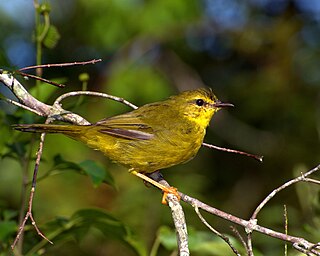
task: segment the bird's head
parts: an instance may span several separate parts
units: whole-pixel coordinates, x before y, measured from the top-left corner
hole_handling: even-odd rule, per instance
[[[202,89],[192,90],[183,92],[175,96],[170,97],[174,102],[175,108],[178,108],[178,112],[183,114],[185,117],[194,122],[202,127],[206,128],[209,124],[210,120],[217,111],[224,107],[233,107],[233,104],[228,103],[224,103],[217,99],[217,98],[213,93],[211,89]]]

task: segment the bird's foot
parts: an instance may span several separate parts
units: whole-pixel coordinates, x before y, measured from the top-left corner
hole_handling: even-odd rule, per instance
[[[181,197],[178,192],[177,188],[173,187],[164,187],[163,189],[162,187],[163,195],[162,200],[162,204],[167,205],[167,198],[168,194],[172,194],[177,197],[178,201],[180,201]]]

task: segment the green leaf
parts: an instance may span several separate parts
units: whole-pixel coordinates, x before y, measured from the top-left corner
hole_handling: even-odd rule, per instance
[[[90,160],[83,161],[83,162],[79,164],[65,160],[59,153],[58,155],[54,156],[54,166],[51,170],[59,171],[63,171],[68,169],[77,171],[78,173],[89,176],[91,179],[95,187],[96,187],[102,184],[100,183],[105,183],[110,185],[114,188],[116,188],[114,180],[111,174],[101,165],[94,161]]]
[[[5,144],[8,150],[0,156],[3,158],[5,158],[7,157],[15,159],[19,161],[24,158],[27,151],[26,146],[31,142],[29,141],[22,141],[18,142],[10,143]]]
[[[7,221],[11,219],[12,219],[18,215],[18,212],[14,210],[6,209],[5,209],[2,214],[4,220]]]
[[[53,49],[56,45],[58,42],[60,38],[60,35],[56,27],[52,25],[50,25],[50,26],[43,41],[44,46],[50,49]]]
[[[49,239],[51,239],[55,244],[67,242],[71,240],[76,240],[78,245],[88,234],[93,234],[92,231],[94,229],[98,230],[106,237],[117,240],[128,246],[130,248],[138,255],[143,256],[147,256],[146,248],[142,240],[138,239],[133,233],[131,229],[115,217],[108,213],[98,209],[83,209],[76,212],[69,218],[57,218],[53,221],[48,222],[43,229]],[[30,250],[26,255],[32,255],[41,249],[46,246],[52,246],[41,241]]]
[[[52,96],[54,92],[58,89],[58,87],[51,85],[49,85],[45,83],[41,83],[39,86],[33,87],[29,89],[29,93],[35,97],[39,100],[43,102],[47,102],[47,101],[51,95]]]
[[[192,253],[199,255],[226,256],[230,256],[234,255],[231,249],[226,242],[211,232],[197,231],[191,228],[188,228],[189,236],[189,248]],[[159,229],[158,233],[159,239],[162,245],[168,250],[177,250],[177,244],[175,231],[168,227],[164,226]],[[235,239],[229,236],[229,238],[233,246],[240,250],[240,253],[245,253],[242,248],[244,247]],[[262,255],[257,252],[255,252],[255,255]]]
[[[64,170],[69,169],[79,171],[81,171],[81,167],[77,164],[73,162],[65,160],[60,154],[56,154],[53,159],[54,163],[53,170]]]
[[[71,220],[77,220],[78,224],[84,225],[88,225],[97,229],[101,231],[104,235],[114,239],[120,240],[128,245],[137,252],[138,255],[146,255],[146,249],[141,241],[138,240],[129,227],[125,225],[120,221],[111,215],[107,213],[97,209],[84,209],[86,210],[81,210],[77,212],[72,216]]]
[[[94,161],[90,160],[86,160],[79,164],[79,165],[86,174],[91,178],[93,183],[95,187],[99,186],[105,179],[106,177],[106,173],[105,169]]]
[[[17,224],[13,221],[0,221],[0,241],[2,241],[6,239],[7,237],[16,232],[17,228]]]

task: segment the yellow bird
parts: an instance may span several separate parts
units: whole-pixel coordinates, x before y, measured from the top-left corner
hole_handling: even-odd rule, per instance
[[[91,125],[66,125],[44,124],[24,124],[14,125],[15,129],[22,131],[30,132],[61,133],[76,140],[84,143],[94,149],[102,152],[113,161],[127,167],[131,173],[149,182],[163,190],[164,194],[163,203],[167,193],[173,193],[178,195],[175,188],[168,188],[149,178],[147,175],[159,170],[189,161],[196,155],[203,141],[207,127],[211,119],[216,112],[223,107],[233,106],[232,104],[219,101],[210,89],[198,89],[196,90],[186,91],[162,101],[148,104],[142,106],[137,109],[127,113],[103,119]]]

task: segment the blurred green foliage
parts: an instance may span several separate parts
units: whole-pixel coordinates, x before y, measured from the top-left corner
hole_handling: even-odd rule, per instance
[[[235,109],[221,111],[214,119],[207,133],[206,142],[264,155],[264,164],[240,156],[203,148],[192,162],[163,171],[167,180],[182,191],[219,208],[247,219],[258,203],[274,188],[318,164],[320,159],[320,51],[319,4],[317,0],[265,0],[242,1],[238,0],[119,0],[69,1],[57,0],[46,3],[38,10],[42,18],[35,22],[34,8],[31,1],[13,0],[1,4],[0,11],[0,22],[2,29],[0,35],[0,68],[11,69],[35,64],[39,55],[35,42],[41,43],[41,63],[60,63],[102,58],[103,63],[78,67],[43,69],[43,77],[68,84],[66,88],[60,89],[31,80],[21,80],[33,94],[47,103],[52,103],[56,97],[68,91],[86,89],[104,92],[122,97],[137,105],[162,99],[178,91],[207,86],[213,88],[220,100],[235,103]],[[47,235],[52,235],[55,245],[48,245],[38,236],[32,227],[27,226],[23,252],[50,255],[145,255],[159,242],[155,255],[167,255],[174,250],[173,231],[161,228],[172,225],[168,208],[161,205],[158,191],[146,188],[141,182],[127,173],[125,169],[114,165],[99,153],[93,151],[78,143],[59,135],[51,135],[46,138],[43,160],[41,164],[34,207],[37,222]],[[0,125],[0,255],[5,255],[14,238],[21,206],[21,189],[24,175],[30,181],[34,157],[37,147],[37,137],[12,131],[9,124],[43,122],[43,119],[0,101]],[[289,233],[305,237],[315,242],[319,241],[319,188],[312,184],[299,184],[283,191],[271,201],[259,216],[259,224],[284,231],[282,205],[287,204],[289,219]],[[185,206],[190,233],[190,244],[193,255],[227,255],[231,252],[201,224],[191,207]],[[120,104],[98,98],[84,97],[80,100],[72,98],[63,102],[65,108],[80,114],[93,122],[105,117],[130,110]],[[262,255],[282,255],[284,243],[255,233],[253,244]],[[221,231],[234,235],[228,230],[229,223],[206,215],[208,222]],[[0,84],[1,98],[13,96]],[[89,74],[84,80],[78,78],[83,72]],[[60,228],[64,229],[58,235],[53,233]],[[85,210],[96,207],[104,210]],[[112,234],[111,229],[120,231]]]

